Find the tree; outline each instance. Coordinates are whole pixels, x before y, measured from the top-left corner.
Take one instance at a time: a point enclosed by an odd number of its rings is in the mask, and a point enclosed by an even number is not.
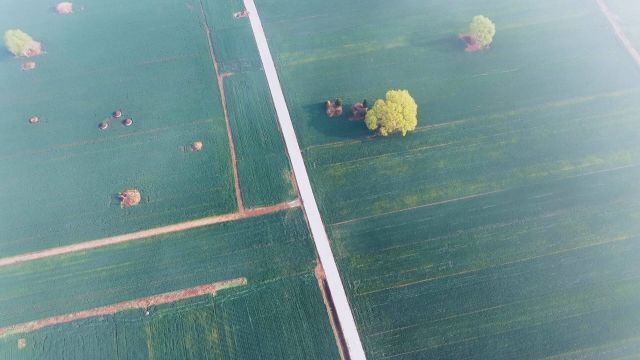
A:
[[[469,26],[469,33],[474,39],[481,47],[485,47],[492,43],[494,35],[496,34],[496,28],[494,23],[488,18],[482,15],[477,15],[479,16],[475,16]]]
[[[386,136],[395,132],[401,132],[403,136],[408,132],[415,130],[417,123],[417,104],[407,90],[391,90],[386,93],[385,100],[377,99],[372,108],[367,111],[365,118],[365,123],[368,129],[379,132],[381,136]]]
[[[41,54],[40,42],[34,41],[32,37],[22,31],[17,29],[5,31],[4,38],[4,42],[7,49],[12,53],[17,56],[27,56],[27,57]]]

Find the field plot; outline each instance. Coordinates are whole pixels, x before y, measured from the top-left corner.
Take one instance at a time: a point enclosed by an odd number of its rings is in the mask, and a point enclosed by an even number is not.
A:
[[[318,304],[318,284],[312,273],[278,280],[264,284],[223,291],[213,297],[207,296],[152,308],[148,316],[142,310],[132,310],[105,317],[87,319],[42,329],[32,333],[11,335],[0,339],[0,357],[10,359],[118,359],[258,359],[337,359],[335,341],[326,327],[310,325],[320,319],[326,318],[326,312],[322,304]],[[20,339],[26,340],[26,347],[20,350],[16,345]]]
[[[0,353],[21,358],[39,357],[43,354],[55,359],[61,353],[66,358],[83,359],[97,354],[106,358],[113,358],[113,354],[129,354],[123,358],[181,358],[186,355],[207,358],[254,358],[259,354],[265,358],[313,358],[338,359],[336,343],[313,269],[315,265],[315,255],[302,212],[299,208],[255,218],[227,223],[118,245],[0,268],[0,309],[0,328],[59,315],[72,313],[229,279],[246,278],[247,285],[221,290],[213,297],[207,295],[149,309],[150,315],[139,309],[47,327],[25,334],[9,334],[0,339]],[[27,347],[18,350],[17,340],[26,338]]]
[[[234,18],[233,14],[243,10],[242,1],[234,0],[215,1],[211,0],[203,2],[203,8],[208,19],[220,71],[223,77],[229,117],[238,158],[238,170],[245,207],[265,206],[286,201],[296,197],[292,184],[288,160],[277,122],[276,116],[271,97],[251,28],[247,18]]]
[[[637,255],[640,250],[640,130],[636,124],[640,107],[640,74],[595,3],[575,0],[519,3],[504,1],[400,1],[391,6],[382,1],[312,1],[284,6],[281,0],[259,0],[258,5],[319,202],[346,285],[367,353],[370,359],[552,358],[632,358],[640,355],[640,268]],[[405,137],[371,138],[362,123],[326,118],[321,103],[340,95],[347,103],[380,97],[390,88],[408,88],[418,101],[420,128]],[[494,19],[499,30],[490,50],[473,54],[465,53],[457,37],[477,13]]]
[[[194,2],[148,1],[137,2],[117,1],[101,4],[87,4],[85,9],[78,4],[74,15],[58,16],[47,5],[37,1],[6,2],[0,18],[2,28],[22,28],[44,43],[46,54],[34,59],[39,67],[29,72],[20,71],[21,62],[3,50],[0,59],[0,73],[3,80],[0,86],[0,127],[0,202],[0,257],[138,230],[237,210],[225,123],[202,16]],[[116,194],[131,187],[141,189],[142,199],[140,206],[126,210],[120,209]],[[109,129],[98,130],[98,123],[111,117],[112,112],[118,109],[135,121],[131,127],[123,127],[118,119],[111,119]],[[191,152],[191,143],[202,140],[204,146],[201,152]],[[33,115],[40,116],[41,123],[33,126],[26,121]]]

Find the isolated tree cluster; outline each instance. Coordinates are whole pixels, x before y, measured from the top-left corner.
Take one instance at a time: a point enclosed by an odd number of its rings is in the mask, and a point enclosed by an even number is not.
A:
[[[23,56],[27,52],[29,48],[34,42],[33,38],[26,33],[18,29],[13,29],[5,32],[4,37],[4,43],[6,47],[10,52],[16,56]]]
[[[409,132],[415,130],[417,123],[417,104],[413,98],[407,90],[391,90],[387,92],[384,100],[380,99],[375,101],[373,107],[369,109],[365,117],[365,124],[369,130],[376,131],[383,136],[387,136],[393,133],[400,132],[404,136]]]
[[[494,23],[487,17],[482,15],[477,15],[479,16],[475,16],[469,26],[469,35],[471,35],[480,46],[485,47],[492,43],[494,37],[496,33],[496,28]]]

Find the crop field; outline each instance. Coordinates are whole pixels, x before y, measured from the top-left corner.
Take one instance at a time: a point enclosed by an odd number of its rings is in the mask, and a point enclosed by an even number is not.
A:
[[[238,156],[238,169],[241,185],[251,184],[243,189],[243,199],[247,207],[265,206],[286,201],[296,197],[292,185],[287,154],[277,124],[277,120],[266,79],[250,25],[247,18],[234,19],[232,15],[244,8],[242,1],[234,0],[217,1],[212,0],[205,2],[205,11],[207,15],[212,32],[213,41],[221,72],[225,74],[224,83],[230,120]]]
[[[0,191],[0,257],[8,256],[210,216],[231,213],[238,210],[225,116],[204,24],[214,24],[217,18],[231,18],[239,26],[215,33],[212,46],[220,48],[222,66],[230,92],[226,97],[238,161],[239,182],[248,208],[273,204],[294,199],[287,159],[268,95],[268,88],[258,67],[251,73],[239,73],[243,58],[230,56],[226,46],[251,33],[247,19],[234,20],[231,9],[211,19],[206,18],[199,1],[175,2],[135,2],[117,1],[106,4],[77,4],[73,15],[61,16],[39,1],[5,1],[0,23],[3,28],[22,28],[43,43],[46,53],[36,58],[37,68],[31,71],[20,71],[21,61],[3,50],[0,55],[0,112]],[[142,195],[141,205],[125,210],[120,208],[117,194],[129,188],[138,188]],[[118,108],[135,122],[126,128],[110,115]],[[245,39],[236,47],[249,54],[256,53],[255,44]],[[204,145],[202,152],[191,151],[191,143],[201,141]],[[42,119],[38,125],[29,124],[27,120],[34,115]],[[106,120],[110,128],[100,131],[97,124]]]
[[[32,59],[38,66],[31,71],[21,71],[22,60],[0,50],[0,267],[0,359],[184,359],[336,359],[340,357],[327,306],[318,281],[316,253],[291,179],[291,172],[248,19],[235,19],[233,13],[243,9],[239,1],[112,1],[103,4],[75,3],[73,15],[57,15],[51,6],[35,0],[2,1],[1,30],[21,28],[43,43],[45,54]],[[122,209],[117,194],[128,188],[141,190],[140,205]],[[134,124],[127,128],[119,122],[131,116]],[[204,144],[200,151],[191,148],[197,140]],[[122,119],[111,117],[115,110],[122,110]],[[39,116],[39,124],[28,123],[31,116]],[[107,129],[98,129],[101,121],[109,124]]]
[[[435,1],[399,0],[391,6],[385,1],[308,1],[258,0],[257,3],[323,216],[369,359],[558,358],[632,358],[640,356],[640,190],[640,129],[637,122],[640,109],[640,73],[594,2],[573,0],[525,2],[499,1]],[[383,97],[386,89],[409,89],[419,106],[419,129],[406,137],[372,137],[362,123],[347,121],[346,116],[330,119],[324,114],[323,101],[342,96],[347,104]],[[457,36],[476,14],[488,15],[499,28],[490,50],[467,54]]]
[[[52,358],[61,353],[66,358],[85,359],[99,355],[105,358],[114,358],[113,354],[130,354],[136,358],[181,358],[185,354],[198,355],[207,354],[206,358],[255,358],[256,353],[267,359],[338,358],[336,344],[314,272],[315,255],[301,209],[293,209],[256,218],[238,221],[102,248],[0,268],[0,328],[54,316],[76,312],[191,287],[238,278],[246,278],[247,285],[222,290],[214,296],[204,296],[151,308],[149,315],[138,309],[100,317],[93,317],[43,328],[30,333],[9,334],[0,339],[0,353],[21,358],[39,357],[45,354]],[[16,345],[19,338],[27,339],[27,347],[21,350]]]

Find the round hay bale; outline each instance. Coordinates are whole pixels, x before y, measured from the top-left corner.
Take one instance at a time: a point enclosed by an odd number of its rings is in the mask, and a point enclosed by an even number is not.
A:
[[[30,124],[36,124],[40,122],[40,120],[38,116],[33,116],[31,117],[30,117],[28,121],[29,121]]]
[[[138,205],[140,203],[141,197],[140,191],[137,189],[127,189],[119,194],[120,206],[122,208],[127,208]]]
[[[73,12],[73,4],[70,2],[62,2],[56,5],[56,12],[59,14],[63,15],[65,14],[69,14]]]
[[[36,68],[36,63],[34,62],[26,62],[21,65],[21,69],[24,71],[32,70]]]
[[[128,118],[124,120],[123,119],[122,124],[126,127],[128,127],[132,125],[133,124],[133,120],[130,118]]]
[[[25,338],[19,338],[17,342],[17,346],[19,349],[23,349],[26,348],[27,344],[27,342]]]
[[[123,114],[122,115],[122,111],[118,110],[117,110],[112,113],[112,116],[117,119],[121,118]]]
[[[99,129],[104,130],[108,128],[109,126],[108,122],[104,121],[99,123]]]
[[[192,151],[197,152],[197,151],[201,151],[203,147],[203,143],[200,141],[196,141],[192,143],[191,146]]]

